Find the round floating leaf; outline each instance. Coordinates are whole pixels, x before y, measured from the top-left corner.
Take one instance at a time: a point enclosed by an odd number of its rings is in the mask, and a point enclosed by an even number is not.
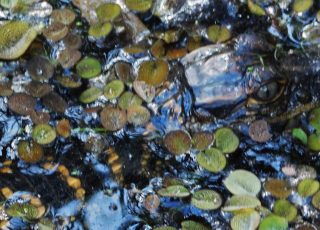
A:
[[[82,40],[80,36],[72,33],[68,33],[63,39],[63,43],[66,48],[66,49],[75,50],[80,48],[82,44]]]
[[[96,87],[92,87],[88,89],[81,93],[81,94],[79,98],[79,99],[81,102],[86,104],[91,103],[98,99],[102,94],[102,90]]]
[[[309,149],[313,151],[320,151],[320,135],[316,133],[312,134],[308,137],[308,139],[307,144]]]
[[[260,217],[259,213],[253,210],[248,210],[250,211],[245,211],[238,214],[234,216],[231,220],[231,228],[234,230],[251,230],[256,229],[259,225],[260,221]]]
[[[303,129],[299,128],[294,128],[292,131],[292,136],[297,139],[301,141],[303,144],[307,145],[307,136]]]
[[[151,54],[156,58],[161,58],[165,56],[166,52],[164,45],[165,45],[164,41],[162,40],[157,40],[152,46],[150,50]]]
[[[207,210],[214,210],[218,208],[222,205],[222,199],[219,193],[216,192],[212,190],[207,189],[203,189],[195,192],[192,196],[191,203],[196,207],[200,209]]]
[[[272,136],[269,131],[268,123],[266,121],[262,120],[256,120],[258,121],[254,121],[249,127],[249,135],[252,140],[262,143],[268,141]]]
[[[143,81],[141,81],[135,80],[133,83],[133,87],[138,96],[144,100],[145,101],[149,103],[154,99],[156,92],[155,87],[152,86],[147,84]]]
[[[187,49],[185,48],[172,48],[174,49],[169,49],[166,53],[166,58],[169,60],[174,60],[179,58],[183,58],[187,53]]]
[[[312,198],[312,205],[319,210],[320,210],[320,191],[318,191]]]
[[[315,108],[317,109],[312,110],[309,116],[309,123],[315,130],[320,131],[320,108]]]
[[[19,217],[28,220],[33,220],[38,218],[38,210],[37,208],[30,204],[24,203],[15,203],[6,208],[5,211],[9,216],[14,217]]]
[[[127,121],[127,116],[125,111],[117,108],[107,107],[105,107],[100,114],[100,119],[103,126],[106,130],[111,131],[116,131],[122,129],[126,125]]]
[[[89,57],[85,57],[77,64],[76,68],[77,72],[82,78],[86,79],[90,79],[95,77],[101,73],[101,65],[99,61],[95,58]]]
[[[188,220],[181,222],[181,224],[182,230],[210,230],[210,228],[206,226],[201,223],[190,220]]]
[[[231,38],[231,34],[229,30],[226,27],[217,25],[213,25],[209,27],[208,27],[207,31],[208,39],[214,43],[221,43],[226,41],[230,39]]]
[[[259,228],[259,230],[287,230],[288,228],[288,223],[286,219],[285,218],[274,215],[269,215],[261,221]]]
[[[124,92],[119,99],[118,106],[123,109],[127,109],[132,106],[137,106],[142,104],[142,100],[136,95],[131,92]]]
[[[37,31],[34,27],[30,27],[29,24],[23,21],[10,21],[6,23],[1,25],[0,26],[0,59],[10,60],[19,58],[22,54],[23,55],[33,41],[37,36]]]
[[[69,137],[71,132],[71,128],[69,120],[65,119],[63,119],[59,121],[57,125],[56,130],[58,134],[59,135],[65,138]]]
[[[172,197],[181,198],[186,197],[190,195],[190,191],[189,193],[188,189],[181,185],[174,185],[163,188],[157,191],[157,192],[160,196],[167,197]]]
[[[125,3],[127,7],[131,10],[137,11],[140,12],[144,12],[150,9],[152,5],[152,0],[125,0]]]
[[[154,61],[146,61],[142,63],[139,67],[138,74],[138,80],[143,81],[150,85],[154,86],[158,86],[162,84],[167,78],[169,71],[169,67],[167,62],[163,60],[158,60]]]
[[[116,19],[120,15],[121,11],[121,7],[118,4],[114,3],[105,3],[100,5],[99,5],[96,10],[96,13],[99,21],[102,22],[112,21]]]
[[[50,120],[50,114],[48,112],[38,111],[33,111],[35,110],[31,111],[30,117],[33,123],[35,124],[48,123]]]
[[[56,136],[56,132],[54,128],[47,124],[39,124],[35,126],[32,132],[32,139],[38,143],[43,145],[52,143],[55,140]]]
[[[219,149],[224,153],[233,153],[238,148],[239,144],[239,139],[235,134],[230,128],[220,128],[215,132],[216,146]]]
[[[61,76],[57,76],[56,78],[59,83],[64,87],[69,88],[79,88],[82,84],[81,79],[78,75],[74,75],[69,77]]]
[[[305,197],[311,196],[316,193],[319,189],[319,182],[313,179],[305,179],[301,181],[300,181],[298,185],[297,190],[300,196]]]
[[[267,192],[271,193],[271,195],[277,198],[284,199],[288,197],[291,193],[292,191],[291,187],[287,181],[278,179],[271,179],[267,181],[266,180],[264,187]]]
[[[254,3],[253,0],[248,0],[247,5],[248,3],[248,7],[251,13],[252,13],[259,16],[265,16],[266,14],[265,10],[260,6],[259,5]]]
[[[312,7],[314,2],[312,1],[314,0],[294,0],[293,6],[293,10],[298,13],[307,11],[308,10]]]
[[[153,229],[155,230],[176,230],[176,228],[175,227],[165,226],[160,226],[162,227],[157,227]]]
[[[41,160],[43,156],[43,150],[42,146],[33,141],[27,141],[23,140],[18,143],[18,154],[20,158],[24,161],[28,163],[35,163]]]
[[[196,158],[199,165],[204,168],[211,172],[215,172],[215,173],[219,172],[225,168],[227,162],[225,157],[223,153],[218,149],[214,148],[211,148],[207,150],[198,154]]]
[[[212,133],[203,131],[204,132],[198,132],[193,134],[192,136],[192,140],[193,148],[197,149],[198,150],[204,150],[206,149],[212,144],[213,140],[213,135]]]
[[[227,178],[223,182],[226,187],[232,194],[239,195],[249,195],[256,196],[259,192],[261,188],[261,184],[259,178],[254,174],[246,170],[239,169],[241,170],[236,170],[231,172]]]
[[[58,94],[55,92],[49,92],[51,93],[47,94],[43,97],[42,96],[42,101],[43,105],[47,106],[48,107],[52,110],[59,113],[64,113],[68,106],[66,101]]]
[[[121,80],[125,83],[127,84],[132,82],[134,79],[134,75],[132,71],[132,67],[129,63],[123,62],[117,62],[115,65],[115,70],[118,77]]]
[[[90,26],[88,33],[90,37],[91,36],[97,39],[99,39],[105,37],[111,33],[113,27],[111,23],[107,22],[105,23],[100,23]]]
[[[104,95],[107,99],[111,100],[117,98],[121,95],[124,90],[124,83],[120,80],[114,80],[110,82],[104,87]]]
[[[31,81],[28,85],[27,84],[25,88],[27,92],[27,93],[34,97],[39,98],[40,98],[46,95],[51,92],[52,92],[52,88],[50,84],[37,82],[38,81]]]
[[[36,56],[29,60],[27,64],[27,70],[32,79],[36,81],[46,81],[50,79],[53,76],[54,72],[54,67],[47,58],[42,57],[40,56]]]
[[[144,125],[149,121],[150,117],[150,113],[148,109],[142,106],[130,106],[127,110],[127,112],[128,122],[134,125],[135,126],[139,126]]]
[[[234,195],[228,200],[223,208],[223,211],[231,212],[240,210],[245,209],[253,209],[257,207],[261,206],[261,204],[260,200],[253,196],[243,195]]]
[[[71,10],[65,8],[63,9],[57,9],[52,11],[51,15],[51,19],[55,22],[57,22],[62,23],[62,24],[67,26],[73,23],[76,17],[76,14]]]
[[[81,58],[81,52],[77,50],[71,49],[65,49],[60,52],[58,57],[58,61],[64,69],[65,68],[70,68],[74,66]]]
[[[184,131],[180,130],[176,130],[168,133],[164,138],[164,146],[172,153],[177,155],[182,154],[190,150],[191,146],[191,139],[188,133]]]
[[[43,35],[48,39],[54,42],[60,41],[61,40],[67,35],[69,31],[68,27],[63,24],[59,22],[55,22],[51,24],[48,27],[43,30]]]
[[[36,104],[36,100],[31,96],[24,93],[16,93],[12,95],[11,95],[8,100],[8,106],[10,110],[20,115],[28,115],[33,111]]]
[[[284,218],[289,222],[294,221],[297,215],[297,208],[288,201],[283,199],[275,202],[273,209],[273,211],[275,214]]]

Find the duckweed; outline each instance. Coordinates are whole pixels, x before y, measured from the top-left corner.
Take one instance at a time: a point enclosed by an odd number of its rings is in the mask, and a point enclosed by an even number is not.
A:
[[[125,87],[123,82],[120,80],[114,80],[110,82],[104,87],[104,96],[108,99],[110,100],[118,98],[122,93],[123,92]]]
[[[89,79],[93,78],[97,76],[101,73],[101,69],[102,69],[100,62],[96,58],[90,57],[84,57],[76,66],[76,70],[79,75],[83,78],[85,79]]]
[[[125,3],[127,7],[131,10],[137,11],[140,12],[144,12],[150,9],[152,5],[152,0],[125,0]]]
[[[52,143],[56,138],[56,132],[54,128],[47,124],[38,124],[33,128],[32,135],[33,140],[37,142],[39,144],[44,145]]]
[[[142,104],[142,100],[136,95],[131,92],[128,91],[128,92],[123,93],[119,99],[118,106],[122,109],[127,109],[132,106],[138,106]]]
[[[284,199],[288,197],[291,194],[292,190],[292,189],[288,182],[284,180],[276,179],[268,179],[270,180],[266,181],[264,186],[265,190],[271,194],[273,196],[277,198]]]
[[[20,115],[28,115],[30,114],[32,110],[34,110],[36,104],[36,100],[31,96],[24,93],[16,93],[12,95],[11,95],[8,100],[8,106],[10,110]]]
[[[288,228],[288,223],[285,218],[274,215],[269,215],[261,221],[259,228],[259,230],[271,230],[269,229],[276,230],[287,230]]]
[[[62,24],[67,26],[73,23],[76,17],[76,15],[72,10],[65,8],[63,9],[53,10],[51,16],[52,20],[55,22],[57,22],[62,23]]]
[[[214,210],[219,208],[222,204],[222,199],[220,195],[220,194],[215,191],[207,189],[203,189],[195,192],[192,196],[191,203],[196,207],[200,209],[207,210]]]
[[[36,81],[46,81],[53,77],[54,71],[54,67],[47,58],[39,56],[36,56],[29,60],[27,64],[27,70],[32,79]]]
[[[230,39],[231,38],[231,34],[229,30],[226,27],[217,25],[213,25],[209,27],[208,27],[207,31],[207,35],[209,40],[214,43],[222,43]]]
[[[294,221],[297,215],[297,208],[288,201],[286,200],[277,200],[274,205],[273,210],[273,211],[275,214],[284,218],[289,222],[290,222]]]
[[[116,131],[121,129],[124,128],[127,122],[127,115],[125,111],[118,108],[114,108],[108,106],[104,108],[100,114],[100,119],[103,126],[107,131]]]
[[[149,120],[151,115],[148,109],[142,106],[136,105],[138,106],[130,106],[127,110],[127,112],[128,122],[134,125],[134,126],[138,126],[145,125]]]
[[[312,201],[311,202],[314,207],[319,210],[320,210],[320,191],[319,191],[315,194],[314,195],[312,198]]]
[[[307,145],[307,139],[308,139],[307,135],[304,131],[303,129],[299,128],[294,128],[292,131],[292,136],[297,139],[301,141],[304,145]]]
[[[63,24],[59,22],[55,22],[51,24],[48,27],[43,30],[43,34],[47,39],[52,41],[53,42],[57,42],[61,40],[67,35],[69,31],[68,27]]]
[[[5,210],[8,215],[12,217],[20,217],[27,220],[33,220],[38,218],[38,209],[32,205],[27,203],[15,203],[6,208]]]
[[[170,152],[176,155],[182,154],[185,153],[190,150],[191,146],[191,139],[188,133],[182,130],[174,130],[176,131],[172,131],[166,134],[164,138],[164,145],[167,149]]]
[[[227,162],[225,157],[223,153],[218,149],[214,148],[211,148],[207,150],[198,154],[196,158],[199,165],[209,171],[212,172],[216,173],[219,172],[225,168]]]
[[[201,223],[190,220],[186,220],[182,222],[181,223],[182,230],[210,230],[210,228],[206,226]]]
[[[212,143],[214,139],[212,133],[203,131],[204,132],[197,132],[192,135],[192,140],[193,148],[194,148],[201,151],[207,149]]]
[[[214,134],[216,142],[216,147],[222,151],[224,153],[231,153],[235,152],[239,145],[239,139],[233,131],[229,128],[221,128],[217,130],[216,130],[215,134]]]
[[[310,150],[315,151],[320,151],[320,135],[316,133],[312,134],[308,137],[308,139],[307,144]]]
[[[253,0],[248,0],[247,5],[248,3],[248,7],[251,13],[252,13],[259,16],[265,16],[266,14],[265,10],[260,6],[259,5],[254,3]]]
[[[305,179],[301,181],[300,181],[297,188],[297,192],[298,192],[300,196],[305,197],[311,196],[316,193],[319,189],[319,182],[313,179]]]
[[[79,99],[81,102],[86,104],[91,103],[95,101],[103,94],[102,90],[96,87],[91,87],[82,92],[79,98]]]
[[[35,163],[41,160],[44,152],[42,146],[37,143],[33,141],[29,141],[23,140],[18,143],[18,154],[20,158],[24,161],[28,163]]]
[[[155,96],[156,92],[155,87],[152,86],[147,84],[143,81],[141,81],[135,80],[133,83],[133,87],[138,96],[145,101],[149,103],[152,102]]]
[[[108,36],[112,30],[113,27],[111,23],[107,22],[105,23],[97,24],[90,26],[88,33],[90,37],[91,36],[97,39],[99,39]]]
[[[298,13],[307,11],[308,10],[312,7],[314,2],[312,1],[314,0],[294,0],[293,6],[293,10]]]
[[[114,3],[106,3],[99,5],[96,10],[96,13],[99,21],[101,22],[105,22],[112,21],[116,19],[120,16],[121,11],[121,7],[118,4]]]
[[[152,61],[146,61],[141,64],[139,68],[138,75],[138,80],[143,81],[150,85],[154,86],[158,86],[162,84],[167,78],[169,70],[169,67],[167,62],[159,59],[160,60]]]
[[[253,196],[245,195],[234,195],[227,201],[222,209],[225,211],[230,212],[247,209],[253,209],[258,207],[262,205],[261,204],[260,200]]]

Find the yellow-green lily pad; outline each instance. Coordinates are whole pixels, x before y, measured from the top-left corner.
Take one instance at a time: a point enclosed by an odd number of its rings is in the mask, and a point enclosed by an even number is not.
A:
[[[103,38],[110,34],[110,31],[111,33],[113,27],[111,23],[110,22],[106,22],[104,23],[100,23],[90,26],[88,33],[89,35],[90,36],[97,39]]]
[[[15,203],[6,208],[5,211],[9,216],[14,217],[19,217],[28,220],[32,220],[37,219],[38,215],[38,209],[34,206],[30,204],[26,203]]]
[[[137,106],[142,104],[142,99],[136,95],[131,92],[128,91],[128,92],[123,93],[119,99],[118,104],[118,106],[122,109],[127,109],[132,106]]]
[[[266,181],[264,187],[267,192],[271,193],[271,195],[277,198],[284,199],[286,198],[291,194],[292,190],[291,186],[290,185],[287,181],[279,179],[268,179],[270,180]]]
[[[205,210],[214,210],[219,208],[222,204],[222,198],[220,194],[213,190],[206,189],[202,189],[197,191],[192,195],[191,204],[200,209]]]
[[[167,78],[169,71],[169,67],[167,62],[163,60],[159,59],[160,60],[152,61],[153,60],[143,62],[139,67],[138,74],[138,79],[139,81],[143,81],[150,85],[155,86],[155,87],[161,85]]]
[[[226,164],[227,163],[226,158],[222,152],[218,149],[214,148],[211,148],[207,150],[198,154],[197,155],[197,161],[200,166],[211,172],[215,172],[215,173],[219,172],[225,168]]]
[[[97,7],[96,12],[98,19],[101,22],[105,22],[112,21],[119,17],[121,12],[121,8],[118,4],[114,3],[103,3]]]
[[[208,27],[207,31],[207,35],[209,40],[214,43],[222,43],[230,39],[231,38],[231,34],[227,27],[216,25],[211,25],[213,26]]]
[[[18,144],[18,152],[19,158],[28,163],[35,163],[41,160],[43,156],[44,152],[42,146],[35,142],[31,140],[32,141],[21,140]]]
[[[260,200],[253,196],[245,195],[234,195],[227,201],[225,205],[222,209],[224,211],[231,212],[246,209],[253,209],[257,207],[261,206],[261,204]]]

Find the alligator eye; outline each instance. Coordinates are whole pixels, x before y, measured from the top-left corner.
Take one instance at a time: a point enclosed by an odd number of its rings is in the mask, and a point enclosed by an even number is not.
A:
[[[256,93],[255,96],[256,99],[259,100],[266,102],[267,101],[271,101],[275,99],[275,97],[279,95],[279,92],[280,88],[278,83],[274,81],[269,83],[268,83],[261,86]]]

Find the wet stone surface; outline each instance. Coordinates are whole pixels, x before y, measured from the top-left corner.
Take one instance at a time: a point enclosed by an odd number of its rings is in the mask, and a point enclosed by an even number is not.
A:
[[[320,2],[313,0],[264,1],[190,0],[62,0],[0,1],[0,229],[62,229],[119,230],[180,229],[251,230],[320,229],[320,193],[319,189],[320,157],[320,59],[319,28]]]

